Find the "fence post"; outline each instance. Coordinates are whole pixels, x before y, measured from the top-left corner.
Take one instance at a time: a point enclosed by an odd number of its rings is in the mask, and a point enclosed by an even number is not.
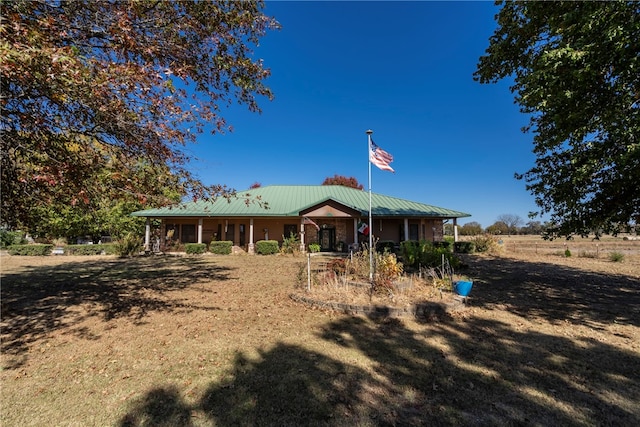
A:
[[[307,291],[310,291],[311,275],[311,263],[310,261],[311,257],[311,253],[308,253],[308,260],[307,264],[308,276]]]

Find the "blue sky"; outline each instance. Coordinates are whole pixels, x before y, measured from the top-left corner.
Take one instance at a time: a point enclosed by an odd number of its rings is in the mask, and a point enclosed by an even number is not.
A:
[[[374,130],[373,139],[380,147],[393,154],[395,174],[372,167],[371,191],[470,213],[460,224],[476,220],[485,227],[494,223],[500,214],[517,214],[526,222],[528,213],[535,209],[534,198],[525,190],[525,183],[514,178],[514,172],[525,172],[534,164],[531,136],[520,131],[529,121],[514,103],[506,81],[483,86],[471,79],[478,60],[488,46],[488,40],[496,26],[494,17],[499,9],[491,2],[268,2],[264,13],[276,18],[282,25],[282,30],[269,32],[254,52],[273,73],[266,84],[274,91],[275,100],[260,99],[262,114],[255,114],[236,106],[220,111],[235,131],[221,135],[203,134],[189,151],[198,158],[190,167],[206,184],[225,184],[238,190],[246,189],[256,182],[266,185],[320,185],[324,179],[336,175],[353,176],[368,189],[368,154],[366,129]]]

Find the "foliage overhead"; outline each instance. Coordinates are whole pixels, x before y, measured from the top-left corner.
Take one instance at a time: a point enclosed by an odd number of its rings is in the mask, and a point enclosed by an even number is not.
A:
[[[513,79],[511,89],[523,113],[531,114],[530,124],[524,131],[532,131],[536,163],[530,170],[515,177],[527,183],[526,187],[535,197],[538,210],[530,216],[550,214],[552,225],[548,237],[585,235],[591,232],[617,234],[640,220],[640,58],[640,3],[633,1],[604,2],[496,2],[502,7],[496,17],[498,26],[491,38],[486,54],[480,58],[474,78],[482,83],[493,83],[508,77]]]
[[[332,177],[326,177],[321,185],[339,185],[357,189],[359,190],[363,190],[364,186],[358,182],[355,177],[347,177],[340,175],[336,174]]]
[[[2,222],[14,227],[29,220],[31,207],[42,207],[66,194],[71,204],[98,204],[101,200],[133,197],[144,203],[167,203],[162,185],[175,184],[172,190],[195,197],[216,197],[231,192],[225,185],[206,186],[186,169],[190,158],[183,148],[196,140],[196,135],[207,130],[213,133],[231,130],[219,112],[236,101],[253,112],[260,112],[257,97],[272,98],[272,91],[263,83],[270,73],[259,59],[254,59],[252,48],[268,30],[278,28],[277,22],[261,12],[262,2],[252,1],[232,2],[207,1],[197,2],[80,0],[76,1],[15,0],[1,3],[0,41]],[[96,181],[92,179],[96,169],[107,175]],[[152,175],[160,181],[148,180]]]

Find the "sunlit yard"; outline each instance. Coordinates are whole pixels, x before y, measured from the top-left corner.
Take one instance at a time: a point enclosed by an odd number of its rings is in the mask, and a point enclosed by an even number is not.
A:
[[[456,424],[635,425],[640,422],[638,373],[640,369],[639,298],[640,271],[636,254],[617,264],[605,258],[567,258],[551,255],[508,257],[468,256],[469,270],[477,278],[466,309],[440,319],[380,318],[347,315],[307,307],[290,299],[303,258],[290,256],[246,256],[156,257],[121,259],[110,257],[2,257],[2,425],[451,425]]]

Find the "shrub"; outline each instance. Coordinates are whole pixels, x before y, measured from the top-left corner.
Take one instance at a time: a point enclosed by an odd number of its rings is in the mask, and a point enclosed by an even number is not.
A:
[[[396,279],[402,275],[403,271],[403,264],[398,262],[395,254],[389,253],[385,253],[383,254],[376,254],[376,273],[378,277],[384,281],[391,281]]]
[[[275,254],[279,252],[279,245],[277,241],[273,240],[261,240],[256,243],[256,253],[263,255],[268,255]]]
[[[212,241],[209,246],[209,251],[215,254],[223,255],[227,255],[232,253],[232,249],[233,243],[232,241]]]
[[[281,248],[281,252],[287,254],[295,254],[299,252],[300,242],[296,234],[290,233],[289,237],[283,237],[283,243]]]
[[[10,255],[29,256],[41,256],[50,255],[53,245],[49,244],[34,244],[30,245],[12,245],[8,247],[8,251]]]
[[[12,245],[23,245],[27,243],[22,232],[18,231],[9,231],[4,229],[0,229],[0,248],[6,248]]]
[[[581,251],[578,256],[584,258],[596,258],[598,257],[596,252]]]
[[[129,233],[117,241],[114,245],[114,251],[118,256],[123,257],[137,255],[142,249],[142,242],[140,238],[131,233]]]
[[[369,259],[369,250],[362,250],[353,253],[350,259],[346,264],[348,273],[353,275],[357,277],[368,277],[370,272]]]
[[[484,234],[486,235],[475,236],[472,240],[475,246],[475,252],[481,252],[494,253],[499,252],[500,248],[497,237],[489,234]]]
[[[114,244],[97,244],[95,245],[69,245],[65,246],[64,250],[66,255],[100,255],[104,252],[106,254],[114,254]]]
[[[623,253],[619,252],[615,251],[617,252],[613,252],[609,253],[609,260],[613,262],[621,262],[623,261],[625,256]]]
[[[61,238],[57,238],[53,239],[51,243],[55,246],[58,247],[66,246],[68,243],[66,238],[62,237]]]
[[[469,254],[475,252],[475,243],[471,241],[460,241],[458,242],[454,242],[454,252],[457,253],[462,253]]]
[[[309,249],[310,252],[315,253],[320,252],[321,248],[320,244],[316,243],[312,243],[308,245]]]
[[[446,247],[437,247],[431,242],[424,240],[420,242],[412,241],[404,241],[401,247],[404,265],[411,268],[428,267],[436,267],[442,264],[443,256],[453,268],[457,268],[460,264],[460,260]]]
[[[105,243],[107,244],[98,245],[101,246],[103,250],[105,255],[115,255],[116,253],[116,245],[113,243]]]
[[[375,245],[376,249],[377,252],[384,253],[384,252],[393,253],[395,249],[395,242],[388,240],[380,240],[382,241],[378,241]]]
[[[185,246],[185,250],[186,254],[202,254],[206,252],[206,244],[202,243],[186,243]]]
[[[566,257],[571,257],[572,255],[571,251],[567,248],[566,250],[565,248],[564,255]]]
[[[421,250],[419,242],[409,240],[401,242],[400,248],[403,259],[406,265],[411,267],[418,264]]]
[[[328,262],[327,265],[327,270],[328,270],[332,271],[338,275],[342,275],[346,273],[347,269],[347,263],[345,259],[337,258],[339,259],[334,259]]]
[[[432,242],[433,247],[438,248],[443,248],[449,250],[450,250],[451,246],[451,242],[447,240],[443,240],[445,241],[436,241]]]

